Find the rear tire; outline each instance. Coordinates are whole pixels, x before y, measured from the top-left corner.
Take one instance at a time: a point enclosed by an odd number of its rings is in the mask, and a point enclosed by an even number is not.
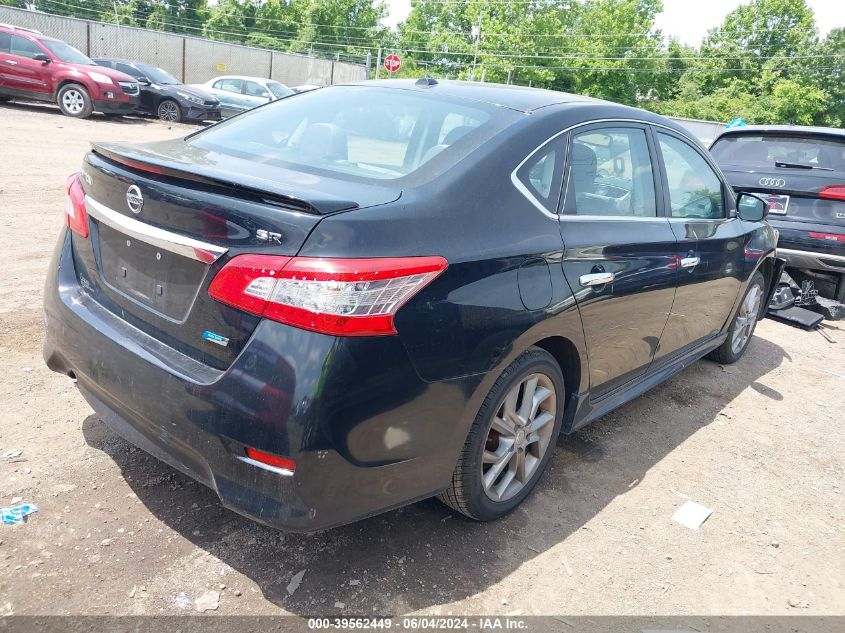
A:
[[[719,348],[708,354],[708,358],[722,364],[731,364],[737,362],[743,355],[752,337],[760,316],[765,313],[765,298],[766,282],[762,274],[758,270],[752,277],[742,301],[730,325],[728,337]]]
[[[470,518],[481,521],[495,520],[514,510],[534,489],[553,453],[562,422],[565,392],[563,375],[554,357],[544,350],[532,347],[513,362],[496,381],[482,404],[466,440],[449,488],[438,497],[443,503]]]
[[[62,113],[69,117],[82,119],[90,117],[93,111],[93,103],[87,90],[81,84],[65,84],[59,91],[57,95],[57,103]]]
[[[177,123],[181,121],[183,116],[181,108],[178,103],[171,99],[165,99],[157,106],[157,116],[162,120],[171,123]]]

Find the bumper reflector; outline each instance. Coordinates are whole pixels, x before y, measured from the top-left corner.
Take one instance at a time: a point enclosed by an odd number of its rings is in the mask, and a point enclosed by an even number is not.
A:
[[[246,457],[238,457],[240,460],[281,475],[290,476],[294,474],[296,467],[296,463],[294,460],[262,451],[249,447],[245,449]]]

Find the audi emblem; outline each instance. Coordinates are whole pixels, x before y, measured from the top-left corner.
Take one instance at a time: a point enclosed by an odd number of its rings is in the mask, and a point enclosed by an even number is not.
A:
[[[786,183],[784,179],[778,178],[764,178],[759,179],[759,183],[761,186],[772,187],[784,187]]]

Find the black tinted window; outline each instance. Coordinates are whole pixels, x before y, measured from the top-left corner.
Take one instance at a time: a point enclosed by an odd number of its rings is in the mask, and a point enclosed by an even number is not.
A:
[[[530,157],[517,173],[517,177],[529,194],[547,210],[557,214],[563,170],[563,152],[564,144],[561,137],[547,145]]]
[[[501,108],[471,101],[441,99],[433,94],[383,88],[344,86],[311,91],[292,99],[283,99],[207,129],[189,140],[190,144],[265,163],[309,167],[370,179],[389,180],[409,175],[426,163],[436,161],[445,166],[457,160],[476,143],[488,138],[516,116]]]
[[[700,153],[687,143],[675,137],[658,132],[657,137],[666,172],[671,208],[671,217],[716,219],[726,217],[720,178]]]
[[[127,64],[117,62],[119,63],[115,63],[115,69],[137,79],[142,75],[138,70],[131,66]]]
[[[32,58],[38,54],[44,54],[44,51],[36,44],[32,41],[23,37],[15,35],[10,35],[10,54],[25,57]]]
[[[845,141],[809,136],[792,136],[784,134],[756,135],[745,134],[733,136],[727,136],[718,140],[710,150],[719,163],[764,167],[816,169],[827,171],[845,172]]]
[[[598,215],[652,217],[656,216],[655,192],[652,165],[645,132],[638,128],[612,128],[608,127],[581,132],[573,135],[568,162],[568,176],[566,212],[582,215]]]

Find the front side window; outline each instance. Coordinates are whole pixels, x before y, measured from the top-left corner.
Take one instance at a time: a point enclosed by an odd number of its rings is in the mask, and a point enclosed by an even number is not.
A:
[[[303,93],[295,99],[283,99],[207,129],[188,140],[193,145],[269,164],[307,167],[369,179],[390,180],[410,175],[423,165],[435,161],[448,165],[513,121],[519,115],[491,105],[396,89],[346,86]]]
[[[249,96],[260,97],[265,97],[269,96],[267,90],[262,86],[256,82],[250,81],[246,81],[244,90],[245,94]]]
[[[273,81],[269,81],[267,84],[268,87],[274,95],[278,98],[286,97],[294,94],[294,91],[289,88],[278,82]]]
[[[645,131],[639,128],[609,127],[584,131],[573,135],[568,162],[567,192],[564,208],[566,213],[585,215],[655,217],[657,213],[652,165]]]
[[[10,53],[10,43],[11,37],[9,33],[4,32],[0,32],[0,53]]]
[[[658,132],[657,137],[666,172],[672,217],[687,218],[717,219],[726,217],[720,178],[698,151],[685,142],[673,136]]]
[[[14,35],[10,35],[10,54],[32,59],[36,55],[45,53],[37,44],[30,40],[20,36]]]

